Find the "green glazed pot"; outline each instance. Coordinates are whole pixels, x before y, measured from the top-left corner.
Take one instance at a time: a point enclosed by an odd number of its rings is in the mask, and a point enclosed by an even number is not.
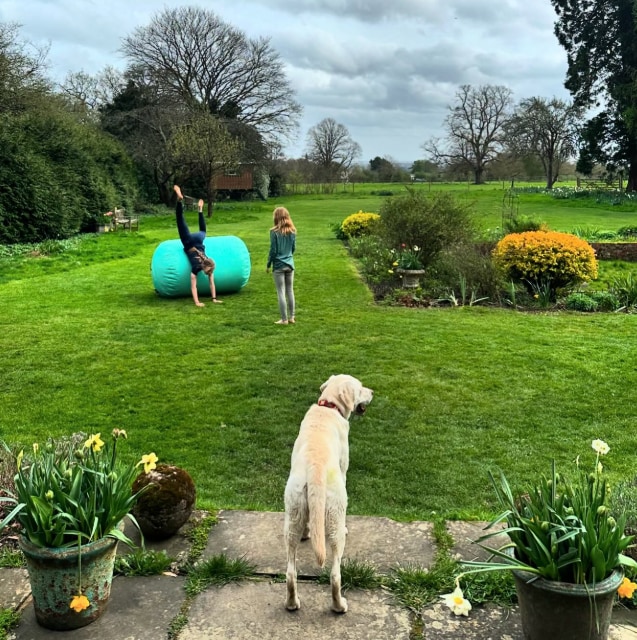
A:
[[[35,546],[21,535],[19,545],[25,556],[37,622],[45,628],[55,630],[69,630],[86,626],[102,615],[106,608],[110,594],[117,544],[118,540],[107,537],[81,546],[81,579],[82,593],[89,599],[89,608],[77,613],[69,606],[78,589],[78,547],[54,548],[44,548]]]
[[[611,575],[599,583],[583,585],[547,580],[527,572],[515,570],[513,572],[519,604],[523,632],[525,640],[607,640],[615,594],[623,579],[623,571],[617,568]]]

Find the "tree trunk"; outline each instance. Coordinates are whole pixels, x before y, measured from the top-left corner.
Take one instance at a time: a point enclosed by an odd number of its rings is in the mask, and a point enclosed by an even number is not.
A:
[[[207,194],[207,217],[211,219],[213,214],[216,196],[216,192],[213,186],[213,177],[211,177],[208,183]]]
[[[626,187],[626,192],[632,192],[637,191],[637,158],[631,158],[627,180]]]

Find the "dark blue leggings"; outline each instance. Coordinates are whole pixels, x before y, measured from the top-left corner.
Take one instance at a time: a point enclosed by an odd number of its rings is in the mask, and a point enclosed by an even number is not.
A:
[[[201,210],[199,213],[199,232],[192,234],[189,229],[185,220],[183,212],[183,201],[178,199],[176,207],[176,216],[177,226],[180,238],[185,249],[188,249],[197,245],[202,245],[206,235],[206,225],[203,213]]]

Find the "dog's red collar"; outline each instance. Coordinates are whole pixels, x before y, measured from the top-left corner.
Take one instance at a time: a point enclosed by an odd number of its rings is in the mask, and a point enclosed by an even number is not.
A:
[[[337,410],[342,417],[345,417],[342,412],[340,408],[335,404],[332,402],[322,399],[318,400],[318,405],[330,408]]]

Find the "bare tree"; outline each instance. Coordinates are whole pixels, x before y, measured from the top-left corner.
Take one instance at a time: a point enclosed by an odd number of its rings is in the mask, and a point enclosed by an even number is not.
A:
[[[202,110],[194,115],[188,124],[178,128],[173,134],[169,146],[177,162],[200,174],[204,178],[207,188],[208,217],[211,217],[214,206],[215,194],[214,181],[216,176],[221,175],[225,171],[239,165],[241,146],[237,139],[230,134],[220,119]]]
[[[150,82],[160,88],[162,93],[190,106],[203,105],[212,113],[251,125],[267,138],[289,135],[296,130],[301,109],[285,76],[283,64],[279,56],[272,48],[268,39],[248,39],[245,34],[226,23],[210,11],[194,7],[181,7],[173,9],[166,9],[154,16],[148,26],[138,28],[123,41],[122,50],[134,67],[144,72]]]
[[[538,158],[542,165],[546,179],[546,188],[551,189],[556,181],[563,163],[577,154],[578,128],[583,116],[583,109],[556,98],[549,100],[539,97],[533,97],[521,101],[513,116],[507,124],[506,129],[508,146],[517,156],[532,155]]]
[[[504,126],[508,119],[512,100],[512,92],[505,86],[486,85],[475,88],[470,85],[462,85],[456,95],[456,104],[449,107],[449,113],[444,122],[448,137],[443,141],[434,137],[423,144],[423,149],[430,155],[433,162],[473,172],[475,184],[482,184],[485,168],[503,148]]]
[[[72,109],[85,111],[93,119],[97,120],[99,116],[99,109],[110,103],[117,94],[123,90],[126,84],[123,74],[112,66],[108,66],[94,76],[83,71],[68,73],[63,82],[59,86],[59,91],[70,103]]]
[[[18,112],[27,108],[34,100],[39,102],[42,95],[50,92],[50,84],[44,75],[49,46],[39,47],[19,38],[19,25],[12,23],[0,23],[0,86],[2,90],[0,94],[0,113],[7,112]]]
[[[310,129],[307,135],[307,157],[320,168],[323,178],[332,181],[339,179],[343,172],[348,172],[352,164],[362,153],[361,146],[352,139],[347,128],[343,125],[338,123],[333,118],[326,118]]]

